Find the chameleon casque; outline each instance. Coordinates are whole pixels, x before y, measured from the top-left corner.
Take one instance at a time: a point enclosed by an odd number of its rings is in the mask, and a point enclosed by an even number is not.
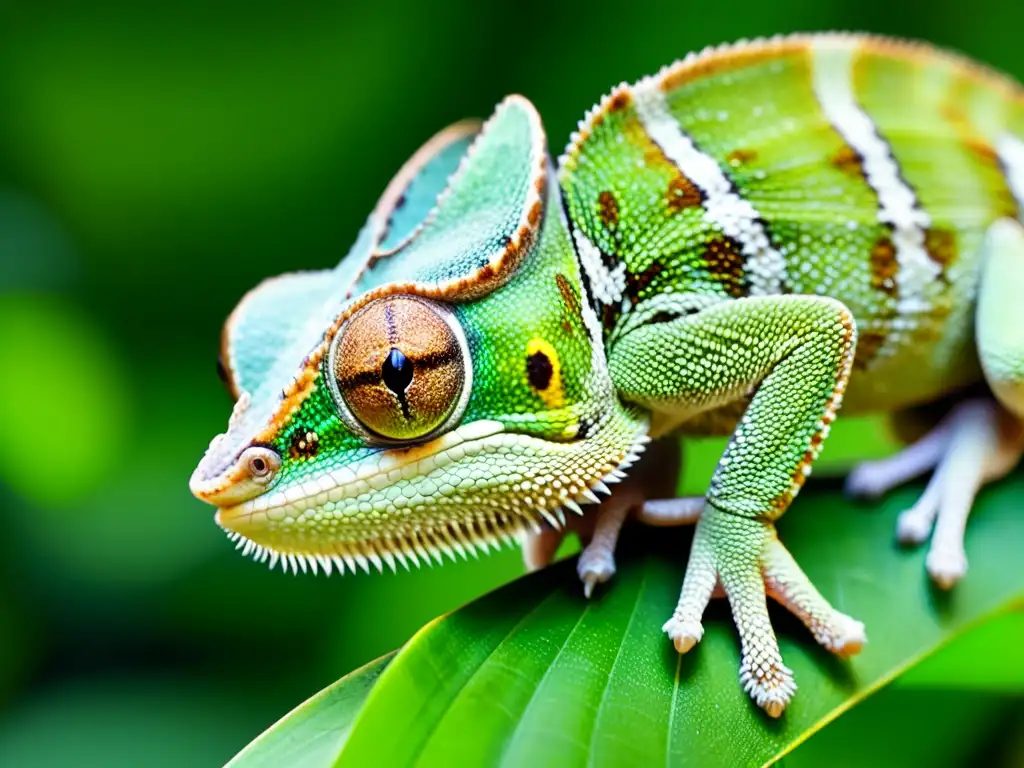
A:
[[[946,403],[901,454],[859,466],[847,479],[850,493],[872,496],[934,468],[923,497],[899,518],[898,537],[919,542],[931,535],[927,568],[938,585],[950,588],[967,570],[962,534],[978,487],[1010,471],[1024,449],[1024,90],[1012,79],[926,45],[861,35],[813,34],[738,43],[691,56],[632,86],[621,84],[585,116],[556,167],[551,162],[539,116],[526,98],[510,96],[486,123],[461,122],[439,133],[414,155],[387,188],[348,255],[332,270],[293,273],[267,280],[244,297],[223,328],[222,363],[237,402],[226,433],[215,438],[190,481],[194,495],[218,507],[216,520],[247,554],[294,571],[366,570],[460,555],[510,539],[523,540],[528,564],[548,563],[568,522],[589,521],[578,569],[587,593],[614,573],[614,542],[627,515],[655,524],[697,523],[680,601],[663,629],[682,653],[702,639],[702,611],[714,593],[727,596],[741,640],[741,683],[760,707],[778,717],[796,690],[765,609],[769,595],[800,617],[820,644],[839,655],[856,653],[866,641],[863,624],[831,607],[779,541],[774,525],[803,485],[838,410],[906,415],[922,403]],[[708,433],[732,434],[704,498],[644,499],[645,486],[625,474],[651,438]],[[585,518],[580,505],[600,498],[610,496]]]

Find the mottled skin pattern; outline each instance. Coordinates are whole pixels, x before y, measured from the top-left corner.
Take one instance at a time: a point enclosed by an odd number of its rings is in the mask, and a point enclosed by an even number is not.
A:
[[[264,283],[243,300],[224,328],[223,363],[237,404],[227,433],[215,439],[192,479],[193,493],[218,507],[218,521],[247,554],[296,570],[354,570],[457,556],[505,540],[526,538],[524,554],[534,568],[549,562],[566,527],[579,530],[587,544],[577,566],[587,594],[614,574],[614,542],[627,515],[656,525],[698,524],[680,599],[664,629],[682,653],[701,640],[703,609],[714,594],[728,597],[741,640],[741,683],[768,715],[779,716],[797,687],[779,652],[765,604],[770,596],[798,615],[821,645],[838,654],[856,653],[866,640],[863,624],[834,609],[801,571],[776,534],[774,523],[798,494],[839,410],[900,413],[931,400],[952,403],[919,441],[891,459],[862,465],[848,479],[850,493],[872,496],[934,468],[922,500],[900,517],[899,538],[919,542],[933,535],[927,566],[937,583],[948,588],[967,571],[962,537],[975,492],[1013,467],[1024,448],[1024,308],[1013,288],[1024,283],[1024,93],[1015,82],[961,58],[921,45],[860,36],[811,34],[704,51],[632,86],[620,85],[584,118],[554,171],[537,114],[522,97],[509,97],[486,125],[461,122],[428,141],[388,187],[350,254],[332,271],[288,275]],[[611,492],[652,437],[709,433],[733,435],[702,499],[648,499],[659,483],[638,475]],[[592,516],[574,517],[599,494],[611,495]]]

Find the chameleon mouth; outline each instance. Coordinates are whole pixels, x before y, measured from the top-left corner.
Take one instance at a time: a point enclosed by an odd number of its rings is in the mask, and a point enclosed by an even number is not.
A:
[[[565,526],[565,512],[583,514],[582,504],[600,503],[599,494],[611,494],[608,485],[619,482],[646,446],[646,434],[630,435],[623,448],[597,455],[579,443],[553,443],[534,437],[506,431],[500,422],[478,420],[422,445],[380,452],[357,464],[217,511],[216,520],[243,554],[286,571],[324,573],[404,567],[472,556],[521,541],[528,531],[541,531],[543,522],[557,528]],[[556,463],[538,470],[525,457],[550,456],[554,448]]]

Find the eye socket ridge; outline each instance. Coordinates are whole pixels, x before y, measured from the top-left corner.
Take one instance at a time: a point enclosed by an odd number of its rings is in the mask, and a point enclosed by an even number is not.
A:
[[[472,388],[472,359],[464,330],[451,308],[438,302],[411,295],[397,295],[374,300],[351,316],[332,341],[323,371],[341,420],[370,445],[399,445],[426,441],[450,429],[462,419]]]

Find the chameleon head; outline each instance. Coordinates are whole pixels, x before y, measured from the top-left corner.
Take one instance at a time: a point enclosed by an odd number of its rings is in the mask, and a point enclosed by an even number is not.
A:
[[[226,324],[223,348],[231,388],[240,395],[227,434],[216,438],[192,478],[192,493],[218,507],[217,520],[247,553],[295,568],[378,567],[466,551],[513,538],[545,519],[557,523],[565,508],[576,510],[633,460],[647,433],[645,418],[617,400],[606,369],[600,324],[588,304],[578,264],[553,183],[538,119],[528,101],[512,96],[485,126],[461,124],[439,134],[405,166],[385,193],[354,249],[335,270],[291,275],[268,281],[246,296]]]

